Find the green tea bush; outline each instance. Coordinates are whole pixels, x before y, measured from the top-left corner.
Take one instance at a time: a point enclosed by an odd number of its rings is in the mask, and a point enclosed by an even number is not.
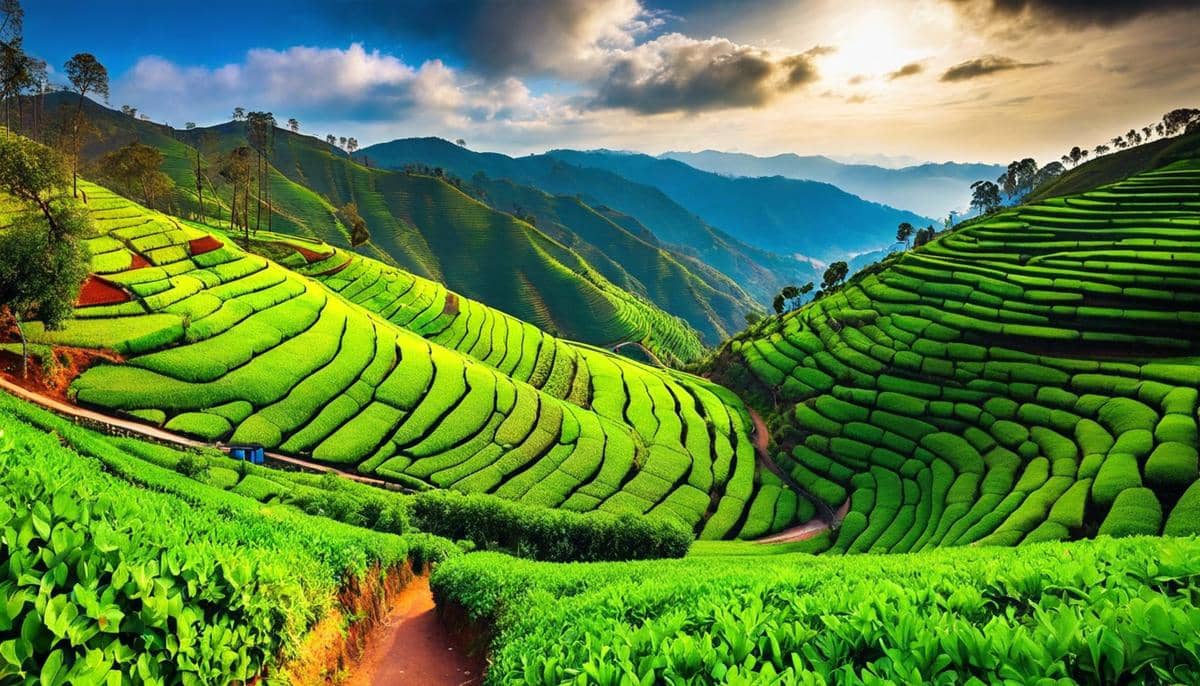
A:
[[[457,602],[473,617],[493,622],[496,629],[486,683],[543,686],[566,684],[781,684],[1196,683],[1200,678],[1200,649],[1193,623],[1200,572],[1200,543],[1194,540],[1147,538],[1029,545],[1014,549],[956,548],[908,555],[831,557],[790,554],[767,557],[718,556],[621,564],[559,565],[523,561],[485,552],[444,562],[434,573],[432,584],[438,603]],[[1037,529],[1038,538],[1051,538],[1063,529]]]
[[[481,548],[498,548],[538,560],[567,561],[628,560],[684,556],[693,539],[693,533],[672,519],[654,517],[616,516],[600,512],[580,513],[537,507],[481,495],[465,495],[450,491],[430,491],[412,496],[410,508],[413,523],[419,530],[455,540],[471,540]]]
[[[1117,537],[1158,534],[1162,524],[1162,508],[1154,492],[1148,488],[1131,488],[1121,492],[1113,503],[1112,508],[1099,529],[1099,534]]]

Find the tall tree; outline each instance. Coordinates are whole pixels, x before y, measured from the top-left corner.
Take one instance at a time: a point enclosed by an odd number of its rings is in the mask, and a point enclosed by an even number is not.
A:
[[[60,154],[42,145],[20,137],[0,138],[0,189],[20,202],[23,208],[9,218],[9,224],[0,234],[0,308],[5,310],[14,322],[22,342],[22,374],[27,372],[28,351],[22,321],[35,317],[42,320],[48,328],[54,328],[70,315],[88,268],[88,254],[80,239],[91,233],[88,214],[74,200],[62,198],[68,175],[66,163]]]
[[[122,194],[140,201],[144,205],[158,209],[169,209],[162,205],[162,199],[169,196],[173,181],[160,169],[165,157],[159,149],[134,141],[127,145],[108,152],[100,160],[99,167],[103,178]]]
[[[843,282],[848,275],[849,271],[848,264],[844,261],[835,261],[829,265],[823,275],[822,289],[827,292]]]
[[[971,207],[977,210],[982,214],[986,214],[991,212],[998,208],[1001,202],[1000,197],[1000,189],[996,184],[989,181],[977,181],[971,185],[972,193]]]
[[[272,146],[275,121],[273,114],[269,112],[252,111],[246,115],[247,127],[247,139],[257,156],[256,163],[256,169],[258,182],[256,191],[257,199],[255,231],[259,230],[261,226],[261,215],[264,202],[268,203],[268,223],[271,223],[271,208],[269,204],[269,160],[270,150]]]
[[[232,113],[232,119],[235,121],[240,121],[244,119],[246,115],[246,112],[244,108],[240,106],[235,107]]]
[[[248,210],[250,199],[250,188],[253,176],[254,162],[254,152],[247,146],[239,146],[230,151],[221,161],[219,174],[232,189],[231,197],[230,226],[231,231],[241,228],[244,233],[244,244],[248,249],[250,238],[250,230]]]
[[[292,133],[298,133],[300,126],[299,121],[295,118],[289,118],[287,123],[289,128]]]
[[[328,134],[325,139],[328,144],[332,146],[337,144],[337,137],[332,134]]]
[[[353,153],[358,149],[358,143],[356,139],[351,137],[346,140],[346,147],[348,152]]]
[[[1100,156],[1106,154],[1110,149],[1109,145],[1100,144],[1094,147],[1094,152],[1096,156]]]
[[[896,240],[905,244],[906,249],[908,248],[909,240],[912,236],[915,230],[912,224],[908,222],[903,222],[898,225],[896,236]]]
[[[350,239],[352,247],[358,247],[364,244],[370,240],[370,234],[366,223],[359,213],[356,203],[351,201],[347,203],[341,208],[340,212],[342,219],[350,228]]]
[[[78,93],[78,104],[71,127],[73,141],[71,152],[72,189],[74,197],[78,197],[78,186],[77,181],[80,152],[84,99],[89,92],[102,96],[107,103],[109,92],[109,79],[107,70],[91,53],[78,53],[65,63],[66,72],[73,89]]]

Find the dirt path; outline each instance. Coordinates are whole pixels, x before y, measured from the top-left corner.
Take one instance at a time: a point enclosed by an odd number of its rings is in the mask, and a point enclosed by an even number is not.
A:
[[[483,665],[457,648],[448,631],[438,620],[427,576],[415,579],[398,597],[383,624],[375,630],[359,663],[342,683],[346,686],[379,686],[395,684],[420,684],[424,686],[472,686],[481,683]]]
[[[188,448],[217,447],[210,444],[190,439],[154,426],[107,415],[34,392],[0,376],[0,389],[20,398],[67,417],[105,426],[130,434]],[[351,480],[388,489],[402,490],[395,484],[356,473],[343,471],[317,463],[276,453],[266,452],[267,463],[274,462],[298,467],[304,470],[325,473],[333,473]]]
[[[769,440],[769,432],[763,419],[753,408],[747,407],[754,426],[752,441],[759,464],[773,473],[798,495],[812,502],[817,511],[817,517],[811,521],[799,526],[760,540],[760,542],[793,542],[810,538],[841,521],[840,511],[834,512],[827,504],[811,495],[788,474],[776,464],[770,456],[768,448]],[[803,537],[775,540],[769,540],[788,533]]]
[[[638,348],[656,365],[661,368],[667,369],[668,368],[655,353],[651,351],[642,343],[635,341],[626,341],[613,346],[611,350],[615,353],[620,353],[621,349],[630,346]]]
[[[772,535],[758,539],[756,542],[766,544],[800,542],[813,538],[821,533],[830,529],[830,523],[817,516],[807,522],[784,530]],[[848,512],[850,502],[848,498],[836,512],[834,517],[835,521],[840,522]]]

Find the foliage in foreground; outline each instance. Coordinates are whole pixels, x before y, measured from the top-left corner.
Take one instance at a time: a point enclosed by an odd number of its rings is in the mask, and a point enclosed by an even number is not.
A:
[[[382,535],[272,507],[214,489],[113,451],[104,464],[64,448],[56,437],[21,423],[10,414],[0,416],[0,550],[0,682],[50,685],[115,683],[212,684],[245,682],[296,648],[312,623],[328,613],[345,582],[416,559],[443,556],[448,549],[433,540]],[[152,488],[138,488],[103,469],[123,475],[136,466],[140,482]]]
[[[753,559],[711,557],[639,563],[570,565],[525,562],[493,554],[474,554],[441,564],[432,581],[438,602],[460,602],[473,617],[499,621],[487,683],[566,684],[943,684],[1198,683],[1200,677],[1200,543],[1194,539],[1102,539],[1070,544],[1041,544],[1013,549],[948,549],[909,555],[833,558],[792,555]]]

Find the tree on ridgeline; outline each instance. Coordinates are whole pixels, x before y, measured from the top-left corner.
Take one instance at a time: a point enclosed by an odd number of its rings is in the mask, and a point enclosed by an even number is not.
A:
[[[456,145],[463,148],[467,147],[467,145],[466,141],[462,138],[458,138],[455,142]]]
[[[1105,154],[1110,151],[1110,147],[1104,144],[1100,144],[1094,147],[1094,152],[1097,157]]]
[[[920,247],[927,244],[934,239],[936,234],[935,230],[931,225],[918,230],[914,237],[914,247]]]
[[[109,81],[107,69],[90,53],[77,53],[65,65],[66,74],[73,88],[78,94],[78,103],[71,125],[72,138],[71,153],[72,192],[74,197],[78,197],[78,170],[85,116],[83,112],[84,99],[89,92],[102,96],[107,103],[109,92]]]
[[[353,153],[358,149],[358,143],[355,137],[351,137],[347,139],[346,146],[348,152]]]
[[[905,244],[905,249],[909,248],[909,242],[915,230],[912,224],[908,222],[903,222],[898,225],[896,236],[896,240]]]
[[[0,139],[0,190],[17,199],[24,207],[10,217],[8,226],[0,234],[0,306],[15,325],[22,345],[22,376],[28,373],[28,347],[22,322],[32,319],[42,320],[47,329],[55,329],[70,315],[89,267],[89,257],[82,239],[91,233],[89,216],[75,199],[64,197],[70,174],[66,160],[57,151],[27,139],[15,136]]]
[[[1111,142],[1113,147],[1119,149],[1124,149],[1127,145],[1125,140],[1123,136],[1117,136],[1112,138],[1110,142]]]
[[[1065,169],[1064,165],[1058,162],[1051,162],[1040,169],[1037,173],[1034,187],[1037,188],[1056,178],[1064,173]]]
[[[337,144],[337,137],[332,134],[328,134],[325,139],[325,140],[329,145],[334,146]]]
[[[835,261],[829,265],[823,275],[822,289],[827,293],[831,291],[845,280],[849,273],[849,267],[846,261]]]
[[[1142,132],[1145,140],[1149,140],[1152,136],[1154,129],[1153,125],[1147,125],[1142,127]]]
[[[1001,203],[999,187],[994,182],[980,180],[971,185],[972,195],[970,206],[981,214],[987,214],[992,212],[999,207]]]
[[[347,145],[347,138],[344,136],[342,136],[338,138],[338,143],[341,148],[345,149]]]
[[[341,219],[350,229],[350,240],[352,247],[358,247],[364,244],[370,240],[370,234],[365,221],[358,212],[357,204],[352,201],[346,203],[340,210]]]
[[[785,299],[781,293],[775,296],[772,303],[772,306],[776,314],[782,314],[785,309]]]
[[[290,131],[293,133],[298,133],[300,126],[299,121],[295,118],[289,118],[287,123]]]
[[[1142,135],[1137,129],[1131,129],[1125,134],[1125,138],[1129,141],[1131,146],[1136,146],[1141,144],[1142,140]]]
[[[747,325],[750,326],[755,324],[761,321],[763,317],[762,313],[756,311],[752,311],[745,314],[744,318]]]
[[[154,209],[167,210],[162,200],[169,197],[173,184],[170,178],[161,169],[165,156],[157,148],[134,141],[127,145],[109,152],[100,158],[98,167],[101,179],[110,185],[118,192]]]
[[[232,113],[232,121],[241,121],[245,119],[246,113],[245,109],[239,106],[235,107]]]
[[[1166,113],[1163,117],[1161,122],[1164,127],[1165,136],[1173,136],[1182,132],[1186,133],[1192,125],[1200,123],[1200,110],[1191,108],[1179,108]]]

